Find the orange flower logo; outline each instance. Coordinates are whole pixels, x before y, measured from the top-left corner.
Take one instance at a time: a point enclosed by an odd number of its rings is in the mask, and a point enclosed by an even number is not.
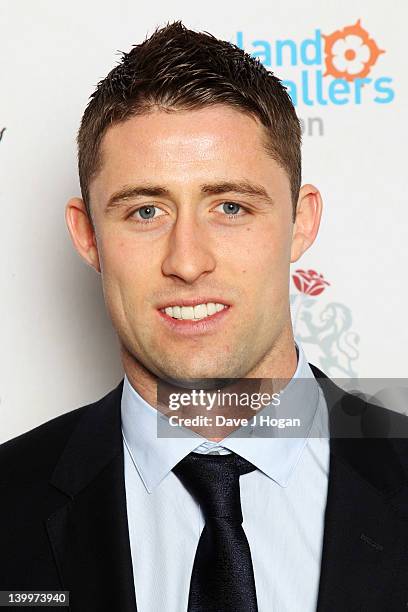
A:
[[[353,81],[358,78],[365,78],[375,64],[380,54],[386,51],[379,49],[375,41],[371,38],[369,34],[361,25],[359,20],[353,25],[344,27],[342,30],[337,30],[329,35],[323,35],[325,40],[326,68],[325,76],[329,75],[349,81]]]

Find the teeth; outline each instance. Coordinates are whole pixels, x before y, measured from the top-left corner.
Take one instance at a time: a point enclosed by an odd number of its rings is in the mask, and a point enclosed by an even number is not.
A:
[[[173,313],[169,315],[171,316],[178,319],[181,318],[181,310],[180,306],[173,306],[175,307],[171,307],[172,312]]]
[[[215,303],[208,303],[207,305],[207,309],[208,315],[212,315],[216,313],[214,312],[217,312],[216,305]]]
[[[201,304],[194,306],[194,318],[196,319],[200,319],[205,317],[209,314],[207,312],[207,308],[206,304]]]
[[[194,306],[172,306],[166,307],[164,311],[167,315],[177,319],[190,320],[199,320],[212,315],[224,309],[226,306],[221,303],[210,303],[204,304],[205,303]]]
[[[194,319],[194,307],[190,306],[182,306],[181,309],[181,317],[183,320],[186,319]]]

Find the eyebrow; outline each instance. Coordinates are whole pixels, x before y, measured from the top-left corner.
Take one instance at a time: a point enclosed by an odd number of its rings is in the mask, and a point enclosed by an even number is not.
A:
[[[273,200],[268,194],[264,187],[246,180],[241,181],[225,181],[213,183],[203,184],[199,187],[202,193],[208,195],[220,195],[224,193],[232,193],[254,197],[263,199],[273,204]],[[125,186],[111,195],[104,210],[109,211],[118,207],[127,201],[139,197],[171,197],[171,192],[166,188],[158,185],[148,184],[143,185]]]

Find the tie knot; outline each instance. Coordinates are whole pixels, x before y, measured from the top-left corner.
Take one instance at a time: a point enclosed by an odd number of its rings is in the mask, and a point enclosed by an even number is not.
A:
[[[256,469],[251,463],[234,453],[223,455],[215,455],[196,453],[192,452],[183,459],[174,467],[173,471],[202,508],[206,521],[210,519],[225,519],[234,520],[242,523],[243,518],[241,509],[239,479],[240,475],[251,472]]]

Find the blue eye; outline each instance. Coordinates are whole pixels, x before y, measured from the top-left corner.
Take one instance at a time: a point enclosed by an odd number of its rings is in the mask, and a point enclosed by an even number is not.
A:
[[[224,201],[216,206],[215,210],[219,213],[221,213],[221,220],[226,221],[232,221],[239,220],[243,217],[245,217],[249,214],[247,208],[241,204],[237,203],[233,201]]]
[[[147,223],[152,221],[160,217],[165,214],[163,210],[158,207],[154,205],[144,205],[133,211],[131,217],[135,218],[137,222],[142,223]]]
[[[222,204],[223,208],[223,211],[228,214],[236,215],[239,211],[240,208],[241,210],[241,205],[238,204],[233,202],[226,202]]]
[[[135,212],[139,212],[141,216],[143,219],[147,219],[154,218],[156,210],[154,206],[145,206],[140,208]]]

